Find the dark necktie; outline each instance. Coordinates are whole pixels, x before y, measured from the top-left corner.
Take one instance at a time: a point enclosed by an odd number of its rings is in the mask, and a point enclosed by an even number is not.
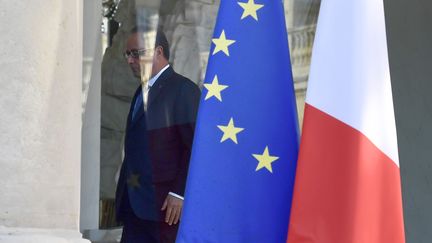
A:
[[[134,107],[132,115],[132,120],[134,120],[136,115],[141,107],[142,107],[143,103],[143,96],[142,89],[140,89],[139,95],[137,97],[135,101]]]

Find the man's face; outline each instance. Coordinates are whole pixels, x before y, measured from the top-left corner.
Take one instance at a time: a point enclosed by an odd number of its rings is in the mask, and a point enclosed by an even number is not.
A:
[[[141,80],[144,70],[142,67],[143,61],[144,48],[144,44],[142,38],[139,38],[139,33],[134,33],[128,38],[126,46],[126,53],[130,53],[129,54],[126,58],[129,65],[135,77],[140,78]],[[139,53],[142,55],[137,55]]]

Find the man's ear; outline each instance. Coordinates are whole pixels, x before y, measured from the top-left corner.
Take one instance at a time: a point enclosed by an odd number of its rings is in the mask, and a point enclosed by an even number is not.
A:
[[[163,56],[163,48],[161,46],[157,46],[159,47],[156,47],[156,52],[157,56]]]

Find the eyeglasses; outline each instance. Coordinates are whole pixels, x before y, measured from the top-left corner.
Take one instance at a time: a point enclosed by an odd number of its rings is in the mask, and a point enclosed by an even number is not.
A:
[[[130,57],[135,59],[139,58],[139,57],[144,55],[150,50],[152,50],[152,48],[150,49],[140,49],[126,50],[124,54],[124,56],[126,59]]]

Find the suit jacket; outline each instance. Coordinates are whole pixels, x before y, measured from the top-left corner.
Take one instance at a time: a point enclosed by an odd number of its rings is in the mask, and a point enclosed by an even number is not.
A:
[[[177,73],[170,67],[161,74],[149,91],[146,111],[141,107],[132,120],[132,114],[136,100],[141,88],[137,89],[132,102],[127,122],[125,142],[125,156],[121,170],[116,193],[116,207],[118,219],[122,220],[124,213],[128,206],[127,200],[132,210],[139,218],[147,220],[163,220],[165,213],[160,211],[163,203],[169,192],[184,195],[186,180],[194,133],[195,122],[199,101],[200,91],[196,84]]]

